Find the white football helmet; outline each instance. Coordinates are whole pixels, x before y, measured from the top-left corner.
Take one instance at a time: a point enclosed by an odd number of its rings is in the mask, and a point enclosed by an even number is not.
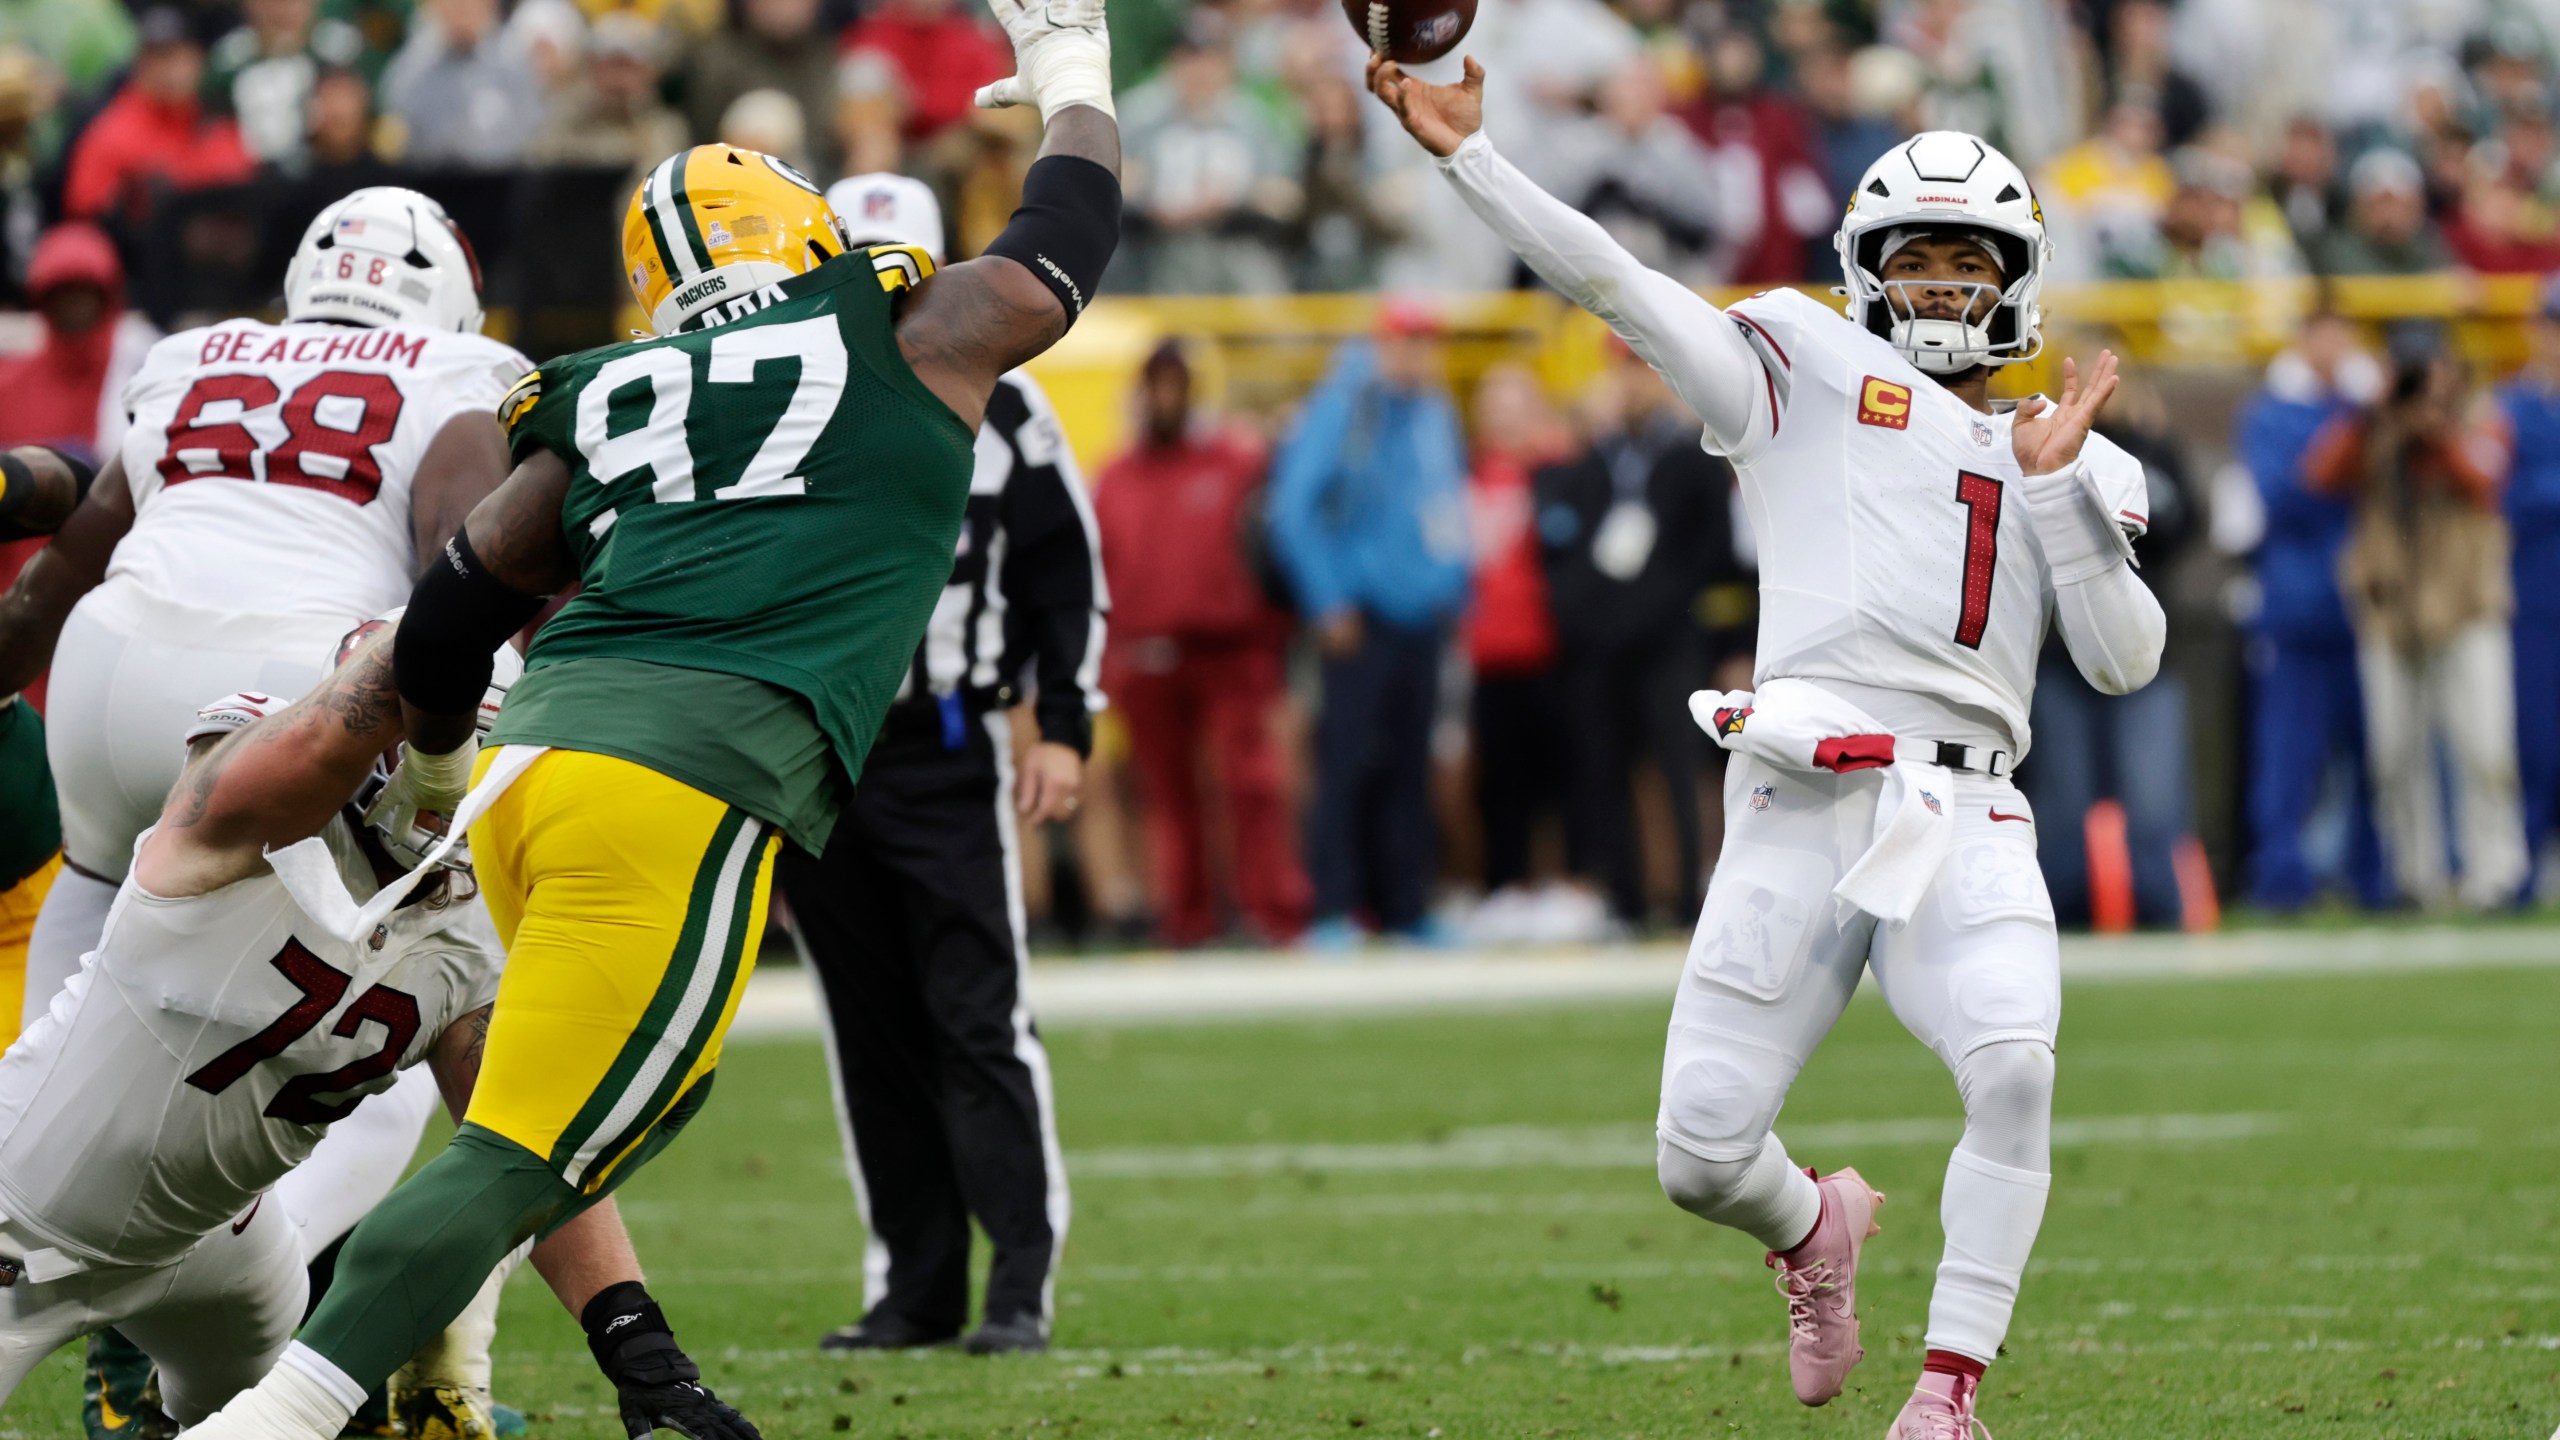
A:
[[[895,172],[874,172],[843,178],[828,188],[825,198],[841,224],[850,248],[884,244],[914,246],[925,250],[938,266],[944,260],[944,231],[942,210],[934,191],[925,182]]]
[[[285,279],[286,314],[291,321],[328,320],[371,326],[398,324],[424,329],[478,333],[482,325],[480,268],[467,239],[435,200],[401,187],[379,186],[356,190],[322,211],[304,233]]]
[[[1999,151],[1971,133],[1931,130],[1893,147],[1864,172],[1835,238],[1853,319],[1892,344],[1927,374],[1952,374],[1979,365],[2003,365],[2030,359],[2042,348],[2040,287],[2051,250],[2039,204],[2023,171]],[[2001,260],[2001,283],[1987,315],[1961,320],[1914,318],[1911,301],[1897,291],[1920,282],[1882,280],[1888,255],[1914,236],[1946,230],[1963,230],[1987,242]],[[1996,287],[1969,286],[1976,294],[1964,313],[1970,318],[1981,294]]]
[[[416,824],[398,826],[376,823],[364,818],[391,777],[400,749],[395,746],[376,757],[372,770],[351,800],[347,812],[351,823],[368,824],[387,852],[399,863],[413,868],[423,862],[428,852],[442,839],[442,832]],[[525,674],[523,661],[512,643],[501,645],[494,655],[494,671],[477,710],[476,729],[479,741],[486,742],[510,687]],[[370,636],[398,620],[405,610],[405,605],[363,622],[340,639],[331,668],[344,664]],[[440,861],[440,868],[469,870],[468,843],[459,843]]]

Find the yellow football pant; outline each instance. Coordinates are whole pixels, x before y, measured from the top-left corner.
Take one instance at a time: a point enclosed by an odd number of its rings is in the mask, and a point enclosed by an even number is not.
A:
[[[561,1178],[589,1195],[601,1193],[663,1144],[699,1102],[752,967],[765,919],[777,833],[763,820],[641,765],[600,754],[555,749],[539,757],[470,830],[473,870],[508,956],[467,1121],[541,1156]]]
[[[18,1033],[26,981],[28,945],[33,926],[45,898],[64,861],[58,852],[40,868],[0,893],[0,1050]]]

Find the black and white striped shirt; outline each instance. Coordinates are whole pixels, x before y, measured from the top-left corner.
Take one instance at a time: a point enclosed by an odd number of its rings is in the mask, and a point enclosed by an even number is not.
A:
[[[1030,694],[1042,738],[1088,752],[1092,714],[1105,704],[1097,683],[1108,604],[1096,526],[1079,469],[1048,398],[1028,375],[1018,370],[999,378],[977,435],[971,492],[952,572],[899,694],[899,705],[933,705],[954,694],[974,712],[1007,707]]]

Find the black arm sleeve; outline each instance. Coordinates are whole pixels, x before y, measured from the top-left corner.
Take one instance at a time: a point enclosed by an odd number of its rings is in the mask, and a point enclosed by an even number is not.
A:
[[[1119,238],[1122,200],[1119,180],[1108,167],[1078,156],[1054,155],[1036,160],[1026,173],[1021,202],[1004,230],[986,247],[985,253],[1015,260],[1044,282],[1062,302],[1071,327],[1095,291]]]
[[[491,575],[473,551],[466,531],[458,531],[447,543],[439,562],[430,566],[415,585],[394,640],[393,665],[397,686],[404,701],[430,715],[459,715],[477,710],[493,672],[493,653],[537,613],[544,597],[526,595]]]
[[[1005,586],[1010,620],[1006,674],[1018,675],[1028,665],[1036,683],[1035,713],[1043,740],[1070,746],[1081,755],[1090,753],[1096,672],[1101,658],[1107,597],[1102,579],[1098,532],[1063,434],[1044,398],[1022,377],[1006,377],[990,398],[987,418],[1013,449],[1016,468],[1006,484],[1000,514],[1006,540]]]

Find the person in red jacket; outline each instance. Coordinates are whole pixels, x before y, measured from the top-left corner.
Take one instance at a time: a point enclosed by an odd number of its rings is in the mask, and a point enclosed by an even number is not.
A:
[[[908,144],[920,144],[971,114],[977,88],[1006,74],[1012,63],[1001,38],[971,14],[962,12],[949,0],[884,0],[845,31],[840,46],[847,56],[865,52],[883,58],[898,76],[904,101],[901,131]]]
[[[1178,947],[1206,942],[1221,930],[1209,872],[1212,843],[1203,814],[1203,773],[1222,795],[1231,841],[1215,848],[1233,856],[1235,905],[1255,939],[1275,943],[1293,938],[1305,925],[1311,889],[1295,847],[1272,720],[1283,693],[1288,617],[1267,598],[1246,559],[1242,535],[1266,466],[1262,447],[1227,429],[1194,422],[1191,371],[1178,343],[1168,341],[1150,355],[1141,372],[1144,432],[1137,446],[1102,470],[1093,501],[1115,616],[1105,662],[1106,688],[1128,726],[1143,800],[1162,940]]]
[[[139,20],[140,45],[127,80],[81,135],[70,153],[63,204],[71,218],[99,219],[119,210],[129,219],[141,213],[151,182],[162,181],[178,189],[209,187],[247,179],[256,168],[232,118],[208,116],[199,98],[207,57],[183,10],[161,5],[145,12]]]

